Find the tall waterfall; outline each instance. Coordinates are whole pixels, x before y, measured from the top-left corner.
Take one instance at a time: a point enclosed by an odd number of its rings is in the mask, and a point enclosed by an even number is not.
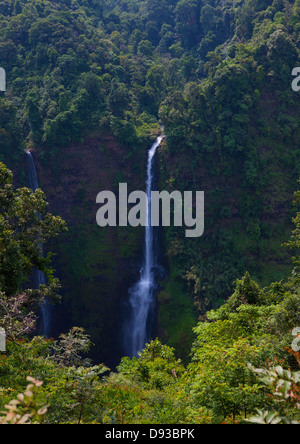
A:
[[[36,169],[34,160],[32,155],[30,151],[26,150],[25,153],[26,153],[28,169],[28,177],[29,187],[35,192],[38,187],[39,187]],[[49,338],[50,322],[50,309],[49,305],[46,300],[41,306],[42,322],[42,331],[45,336]],[[37,289],[40,285],[46,285],[46,279],[45,275],[41,270],[35,269],[33,273],[34,281]]]
[[[148,201],[147,218],[148,222],[145,228],[144,257],[143,264],[139,281],[129,289],[129,294],[130,316],[126,326],[125,337],[125,342],[126,351],[129,356],[136,356],[138,351],[142,350],[147,342],[151,339],[153,322],[153,318],[155,307],[155,286],[156,288],[155,270],[157,257],[155,245],[155,230],[151,225],[151,194],[154,184],[154,171],[153,171],[155,155],[159,146],[162,141],[164,136],[159,136],[156,141],[148,152],[146,190]]]

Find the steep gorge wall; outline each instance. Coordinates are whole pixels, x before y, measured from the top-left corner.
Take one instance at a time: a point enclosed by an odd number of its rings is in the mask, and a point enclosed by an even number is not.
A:
[[[238,158],[225,161],[215,153],[204,153],[196,159],[193,153],[179,148],[173,153],[165,140],[158,153],[159,190],[205,190],[205,234],[199,239],[184,239],[184,229],[163,229],[161,239],[162,264],[165,269],[165,277],[160,283],[157,334],[163,341],[175,347],[178,356],[187,358],[186,353],[193,339],[192,328],[205,310],[216,306],[231,294],[234,280],[241,277],[246,270],[262,285],[285,278],[291,269],[290,253],[280,245],[289,238],[292,227],[291,219],[294,212],[292,204],[293,192],[297,186],[297,168],[292,169],[289,161],[292,150],[297,150],[298,133],[287,143],[268,141],[268,135],[260,135],[254,125],[252,129],[254,143],[258,150],[262,166],[259,177],[265,177],[265,187],[258,200],[260,208],[257,214],[259,233],[247,224],[245,209],[247,198],[257,199],[253,188],[243,182],[243,162]],[[84,327],[94,343],[92,358],[114,367],[123,355],[122,340],[122,324],[129,287],[138,279],[142,253],[144,230],[140,228],[123,227],[101,228],[96,225],[96,195],[103,190],[111,190],[117,194],[119,182],[127,182],[129,191],[145,189],[146,154],[151,142],[138,148],[137,155],[128,157],[128,147],[120,145],[112,135],[93,134],[81,143],[70,145],[52,159],[40,158],[38,151],[34,152],[40,186],[46,194],[50,211],[64,218],[70,230],[50,244],[46,250],[54,252],[53,264],[62,285],[62,303],[54,308],[52,333],[55,337],[75,325]],[[15,175],[23,180],[15,186],[25,186],[26,161],[24,155],[24,168],[19,168]],[[264,106],[263,112],[271,114]]]
[[[46,194],[49,205],[49,211],[61,216],[67,223],[69,231],[47,246],[48,250],[54,252],[53,262],[56,276],[60,279],[62,287],[62,303],[55,307],[53,317],[53,335],[68,331],[71,326],[84,327],[95,345],[92,350],[92,358],[112,366],[118,363],[123,351],[121,347],[124,306],[129,286],[136,280],[139,270],[143,231],[139,228],[123,227],[110,227],[100,228],[96,223],[96,215],[99,205],[95,203],[98,192],[105,190],[113,191],[118,198],[118,183],[123,182],[128,183],[128,192],[144,188],[144,167],[147,146],[140,151],[140,155],[133,159],[127,157],[127,148],[121,145],[110,135],[103,136],[96,134],[89,137],[82,143],[74,144],[60,152],[54,159],[46,160],[35,156],[40,186]]]
[[[257,118],[250,129],[252,142],[258,153],[260,188],[245,182],[245,162],[242,155],[222,157],[216,152],[210,153],[199,150],[197,154],[179,146],[173,151],[166,140],[158,151],[159,190],[205,191],[205,233],[200,239],[185,239],[184,228],[162,229],[162,263],[165,269],[165,278],[160,282],[157,335],[164,341],[175,347],[178,355],[183,358],[193,339],[192,328],[207,309],[216,307],[232,293],[233,283],[247,271],[262,285],[285,278],[291,269],[290,254],[280,246],[289,238],[292,227],[293,205],[293,193],[297,186],[297,168],[291,168],[292,153],[298,149],[299,132],[284,142],[274,134],[272,138],[257,126]],[[39,158],[38,152],[35,153],[40,186],[45,192],[50,205],[49,210],[65,219],[69,228],[68,232],[47,247],[54,252],[54,267],[62,285],[62,303],[54,309],[53,335],[63,332],[75,325],[84,327],[95,344],[92,355],[95,360],[114,366],[124,354],[122,347],[122,325],[128,289],[139,277],[144,232],[143,228],[99,228],[96,223],[96,196],[100,191],[111,190],[118,194],[118,183],[127,182],[129,191],[145,189],[146,154],[151,142],[135,149],[135,155],[112,136],[95,133],[80,143],[70,145],[52,159]],[[272,127],[274,111],[267,103],[267,98],[263,98],[260,109]]]

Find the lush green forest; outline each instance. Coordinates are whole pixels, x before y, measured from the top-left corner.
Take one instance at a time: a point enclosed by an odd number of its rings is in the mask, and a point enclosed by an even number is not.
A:
[[[290,423],[300,421],[300,359],[296,329],[300,327],[299,258],[299,213],[293,202],[300,170],[299,92],[292,91],[292,69],[299,65],[300,37],[300,0],[2,0],[0,4],[0,66],[6,70],[7,90],[0,93],[0,243],[0,327],[6,329],[6,353],[0,352],[0,423],[182,424],[227,423]],[[160,189],[205,191],[205,234],[199,239],[187,239],[178,227],[165,228],[161,234],[163,275],[158,290],[157,336],[137,358],[122,357],[117,334],[124,291],[134,281],[141,248],[142,230],[136,229],[95,230],[95,194],[103,188],[116,189],[119,182],[127,181],[134,187],[144,187],[145,151],[163,127],[166,137],[158,152],[158,178]],[[38,306],[51,299],[57,308],[54,339],[38,336]],[[28,189],[23,149],[31,149],[37,160],[41,188],[34,193]],[[32,270],[41,269],[47,277],[47,285],[32,289]],[[299,191],[294,199],[299,203]]]
[[[6,246],[1,252],[1,327],[5,329],[7,337],[7,352],[1,355],[0,367],[1,405],[4,410],[0,422],[6,424],[40,423],[141,424],[184,424],[237,423],[288,424],[299,423],[300,383],[299,325],[300,307],[299,282],[300,255],[293,257],[293,272],[286,281],[274,282],[268,287],[262,288],[247,273],[235,282],[235,292],[219,309],[208,311],[205,321],[200,321],[194,331],[195,337],[190,353],[190,362],[185,365],[177,358],[173,348],[163,344],[157,339],[148,343],[138,358],[123,358],[115,371],[111,372],[104,364],[92,363],[85,357],[92,343],[81,327],[75,327],[55,340],[35,335],[28,340],[28,335],[35,331],[36,321],[34,306],[43,297],[53,296],[45,287],[36,292],[28,291],[16,293],[11,281],[12,271],[25,280],[27,270],[35,264],[40,245],[33,235],[39,232],[44,241],[65,229],[63,221],[46,212],[45,196],[41,192],[31,193],[27,188],[13,191],[11,174],[3,164],[1,170],[1,246]],[[294,220],[295,228],[284,248],[299,249],[300,211]],[[295,194],[296,202],[300,203],[300,192]],[[16,229],[26,226],[26,231]],[[41,217],[36,216],[38,210]]]

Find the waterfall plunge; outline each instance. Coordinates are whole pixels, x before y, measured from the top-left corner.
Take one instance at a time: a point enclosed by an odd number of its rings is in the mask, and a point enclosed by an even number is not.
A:
[[[34,193],[39,186],[34,160],[32,155],[30,151],[26,150],[25,152],[27,157],[28,171],[28,178],[29,186]],[[42,328],[43,334],[47,337],[49,337],[50,325],[50,309],[49,305],[46,300],[41,306],[42,320]],[[33,272],[34,280],[36,288],[39,288],[40,285],[46,285],[46,279],[45,275],[41,270],[35,269]]]
[[[148,152],[146,190],[148,201],[147,217],[148,223],[145,229],[144,258],[140,277],[139,281],[130,288],[129,291],[130,316],[125,327],[125,341],[126,353],[130,356],[136,356],[138,351],[142,351],[146,344],[151,338],[153,321],[152,321],[155,308],[155,289],[156,285],[155,278],[156,257],[155,244],[155,236],[154,229],[151,225],[151,194],[154,184],[154,174],[153,170],[155,155],[164,137],[160,135]]]

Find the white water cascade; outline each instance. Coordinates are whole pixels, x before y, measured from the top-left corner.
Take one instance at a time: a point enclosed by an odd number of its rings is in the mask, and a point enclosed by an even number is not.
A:
[[[28,178],[29,186],[34,193],[38,187],[39,189],[37,174],[33,157],[30,151],[26,150],[25,152],[27,157],[28,173]],[[49,305],[46,300],[41,306],[42,322],[42,331],[45,336],[49,338],[50,322],[50,309]],[[33,273],[36,288],[39,288],[40,285],[46,285],[46,276],[41,270],[35,269]]]
[[[153,312],[155,309],[155,290],[156,286],[155,271],[157,255],[155,249],[155,242],[154,229],[151,225],[151,193],[154,183],[154,170],[153,172],[155,154],[162,141],[165,136],[159,136],[148,152],[146,190],[148,200],[147,225],[145,229],[144,256],[143,264],[139,281],[129,289],[129,297],[130,313],[129,320],[126,324],[125,335],[125,343],[126,351],[129,356],[136,356],[138,351],[142,350],[147,342],[151,339]]]

